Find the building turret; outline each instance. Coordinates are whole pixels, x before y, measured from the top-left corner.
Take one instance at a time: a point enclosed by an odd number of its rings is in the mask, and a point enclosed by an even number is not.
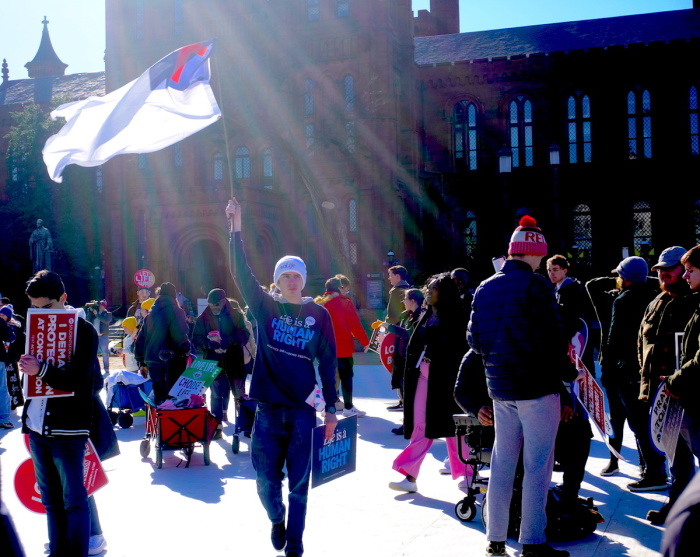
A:
[[[51,42],[47,26],[49,22],[45,16],[42,22],[44,26],[41,40],[39,48],[33,60],[25,64],[28,71],[29,78],[34,78],[60,76],[65,75],[65,69],[69,66],[60,60],[55,52]]]
[[[414,18],[414,37],[442,35],[459,33],[459,0],[430,0],[430,11],[426,10],[419,10],[418,16]]]

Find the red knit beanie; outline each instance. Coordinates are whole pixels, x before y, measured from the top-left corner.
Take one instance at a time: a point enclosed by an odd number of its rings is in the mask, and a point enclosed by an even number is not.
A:
[[[520,220],[519,225],[515,230],[511,238],[508,251],[508,255],[519,254],[524,255],[547,256],[547,243],[541,231],[537,226],[536,220],[529,215],[525,215]]]

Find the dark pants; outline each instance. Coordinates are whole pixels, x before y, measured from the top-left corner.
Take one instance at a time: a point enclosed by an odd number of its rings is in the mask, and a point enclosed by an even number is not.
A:
[[[87,492],[83,484],[83,466],[86,438],[74,436],[62,438],[47,438],[30,431],[30,450],[36,473],[37,483],[40,489],[42,502],[46,509],[47,516],[50,550],[50,557],[82,557],[87,556],[90,533],[90,516]]]
[[[559,427],[555,444],[555,458],[563,468],[563,481],[562,494],[568,500],[574,500],[578,497],[581,484],[584,477],[586,465],[590,450],[592,432],[589,420],[576,414],[567,422],[561,421]]]
[[[353,378],[354,374],[353,369],[354,361],[353,357],[347,357],[345,358],[337,358],[337,366],[341,384],[343,400],[345,409],[349,409],[353,407],[352,397],[353,393]]]
[[[186,358],[182,357],[176,357],[166,362],[147,362],[148,370],[153,386],[155,405],[159,405],[169,397],[169,392],[185,369],[186,363]]]
[[[252,462],[257,474],[257,492],[270,520],[274,525],[285,521],[285,507],[282,495],[282,481],[284,477],[284,466],[287,470],[289,494],[288,499],[289,511],[286,528],[287,551],[294,550],[301,554],[303,550],[302,537],[304,531],[310,473],[312,430],[316,425],[316,416],[313,408],[288,408],[259,402],[257,408],[251,444]]]
[[[232,378],[223,370],[214,381],[211,387],[211,412],[221,423],[223,420],[223,414],[227,411],[230,399],[230,394],[232,391],[235,399],[240,399],[245,391],[245,379]]]

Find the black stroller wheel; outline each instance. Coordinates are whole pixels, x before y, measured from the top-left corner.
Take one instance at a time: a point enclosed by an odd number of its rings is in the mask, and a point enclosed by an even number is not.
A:
[[[203,458],[205,466],[209,466],[211,461],[210,460],[209,444],[203,446]]]
[[[119,413],[111,410],[109,412],[109,416],[112,424],[113,426],[116,425],[119,417]]]
[[[239,454],[240,444],[239,436],[236,432],[233,437],[232,442],[232,450],[233,454]]]
[[[162,452],[163,452],[162,448],[158,447],[156,449],[156,467],[161,470],[163,463],[163,456]]]
[[[129,413],[120,413],[118,417],[118,422],[120,427],[124,429],[130,428],[133,424],[133,416]]]
[[[459,519],[463,522],[471,522],[476,515],[476,506],[474,501],[472,497],[466,497],[456,504],[455,509],[455,513],[458,519]]]

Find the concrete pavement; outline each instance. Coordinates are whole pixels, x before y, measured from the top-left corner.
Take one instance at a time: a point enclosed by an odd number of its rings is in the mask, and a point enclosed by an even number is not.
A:
[[[455,504],[463,497],[452,478],[438,474],[447,447],[438,440],[424,463],[418,482],[419,494],[401,494],[386,487],[389,481],[401,478],[390,469],[393,460],[407,442],[389,431],[400,419],[402,414],[385,410],[396,399],[389,387],[389,377],[374,354],[356,355],[355,402],[368,416],[358,420],[359,438],[357,472],[310,491],[305,538],[305,556],[352,555],[372,557],[467,557],[484,555],[485,539],[479,507],[475,521],[463,524],[454,515]],[[211,466],[204,466],[201,448],[196,449],[189,469],[185,469],[176,451],[166,452],[163,469],[155,469],[153,454],[143,460],[138,450],[144,431],[144,418],[136,418],[132,429],[117,429],[122,455],[104,462],[110,483],[95,495],[107,544],[106,557],[129,557],[135,555],[204,555],[214,557],[229,555],[273,556],[282,554],[273,550],[269,540],[270,525],[255,492],[255,474],[250,461],[249,440],[241,436],[241,453],[234,455],[229,448],[233,426],[225,424],[224,439],[211,444]],[[606,479],[597,474],[607,461],[607,450],[601,440],[594,439],[581,496],[592,496],[606,520],[593,535],[583,541],[556,545],[570,551],[573,557],[657,556],[663,529],[649,525],[644,518],[648,509],[659,507],[666,497],[663,493],[633,494],[623,486],[637,477],[636,454],[632,433],[626,432],[623,454],[630,462],[621,464],[621,474]],[[18,428],[0,433],[0,456],[2,468],[2,497],[9,509],[28,557],[42,557],[47,539],[45,516],[34,514],[23,507],[14,494],[13,477],[18,465],[28,457]],[[508,555],[520,555],[520,547],[515,540],[508,540]]]

